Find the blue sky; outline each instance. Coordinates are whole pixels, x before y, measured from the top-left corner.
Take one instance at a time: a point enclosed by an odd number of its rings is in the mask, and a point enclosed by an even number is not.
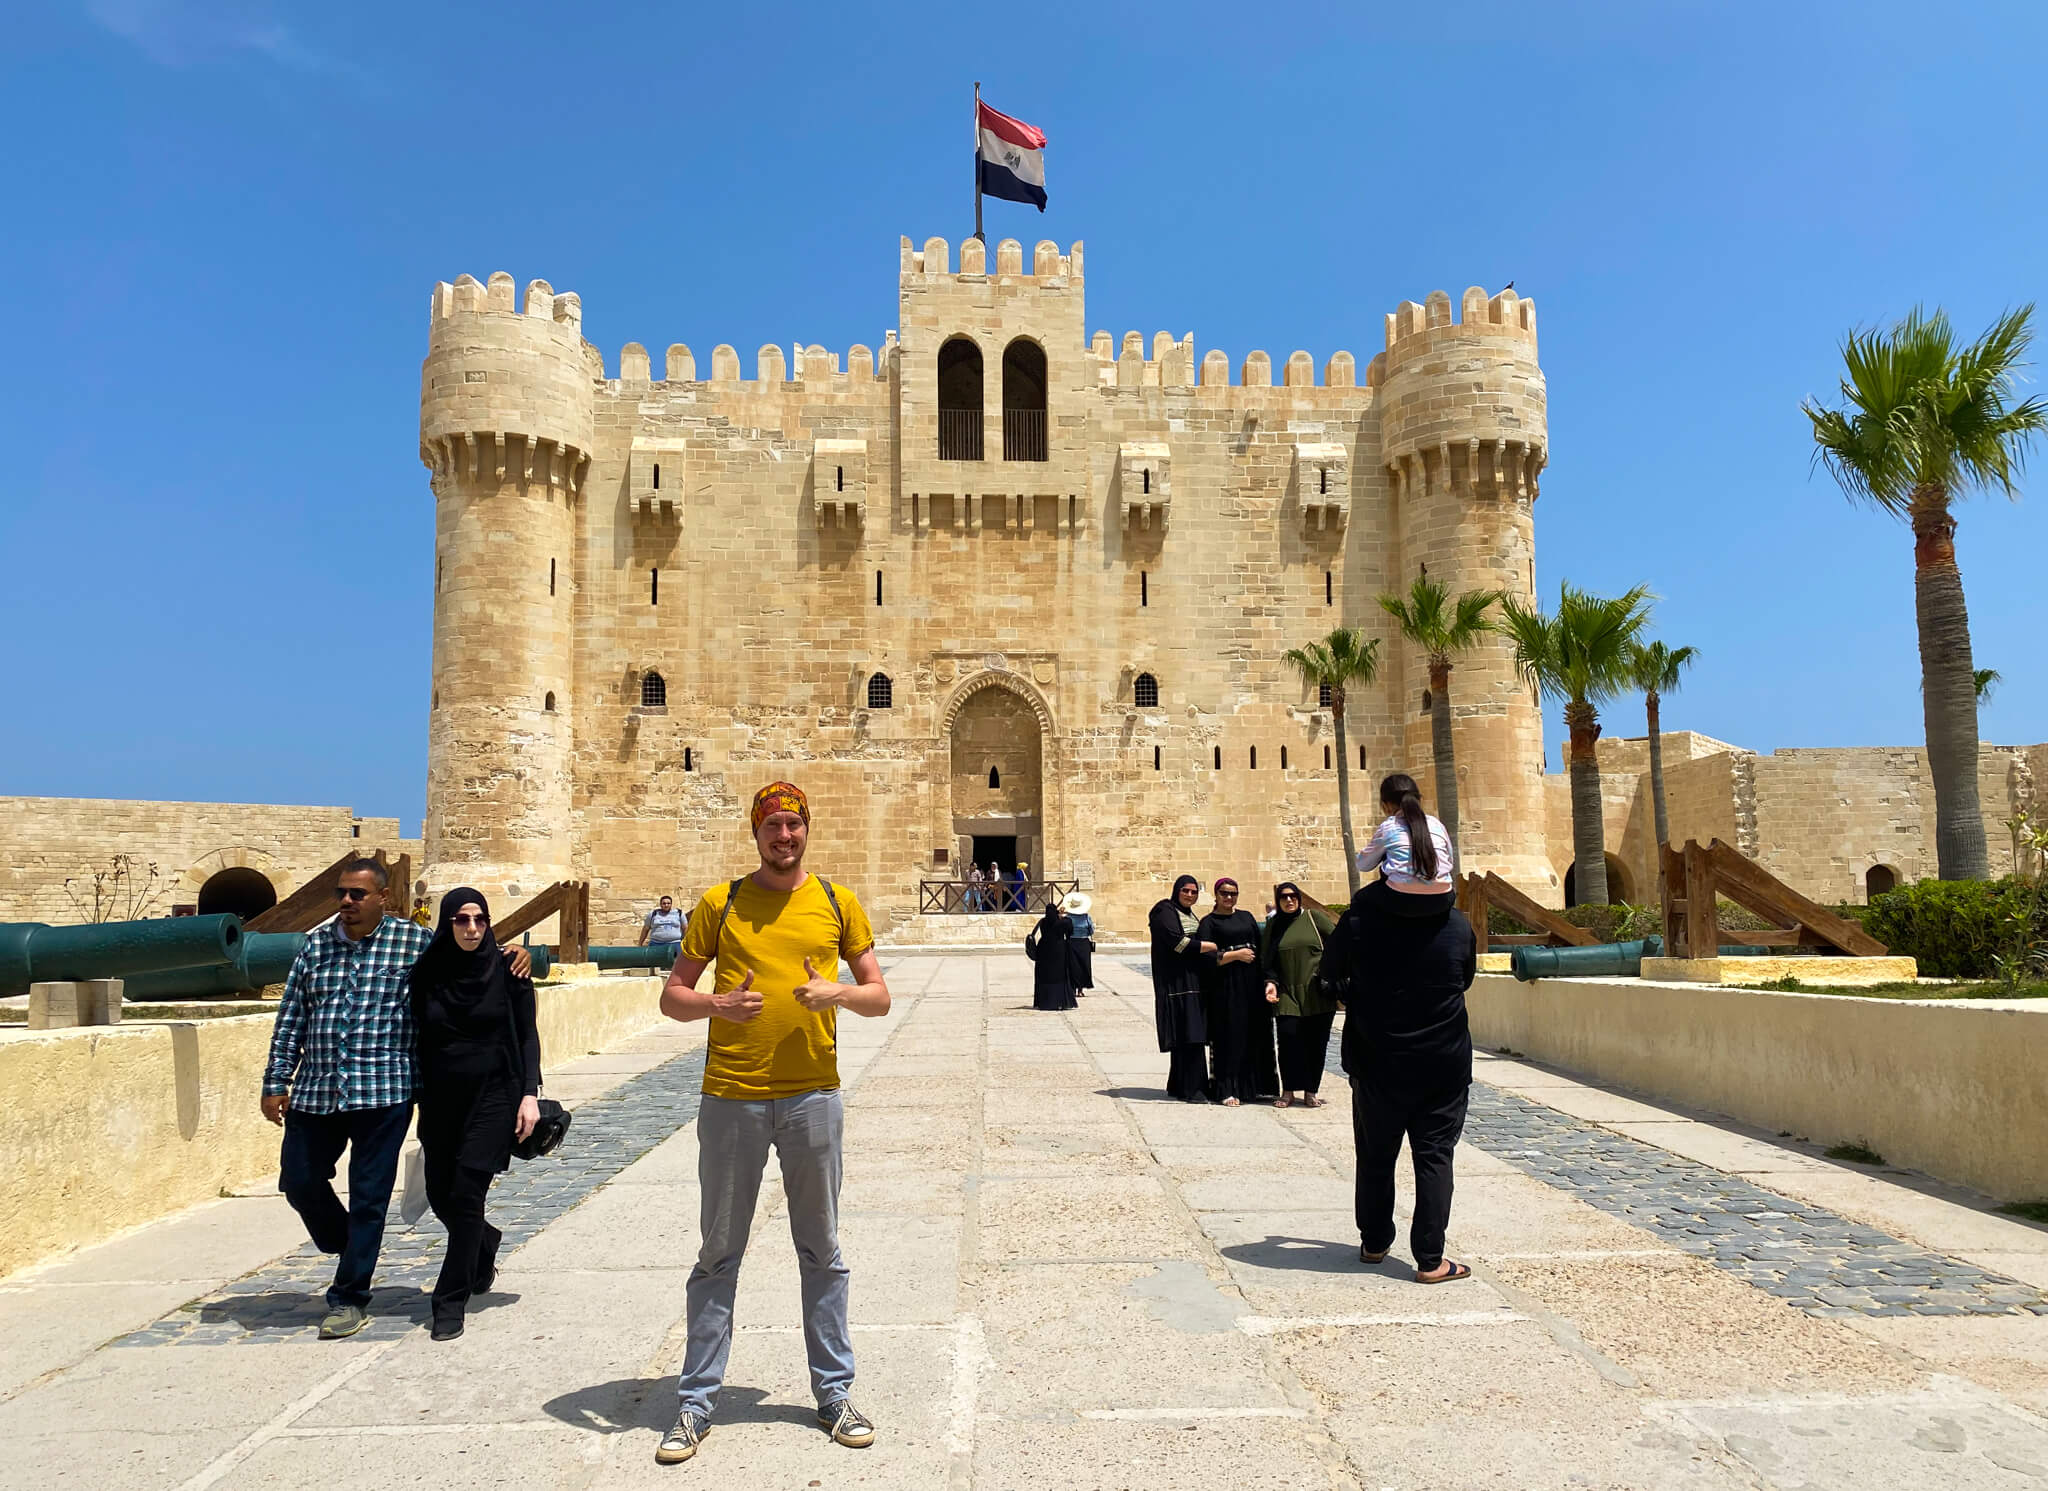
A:
[[[501,269],[575,290],[611,367],[623,342],[878,344],[894,318],[897,237],[968,232],[970,87],[1048,131],[1049,212],[991,203],[989,236],[1087,240],[1091,328],[1193,331],[1200,349],[1374,353],[1397,300],[1510,280],[1538,301],[1553,453],[1537,515],[1540,583],[1656,589],[1661,634],[1706,655],[1664,720],[1759,748],[1920,740],[1909,534],[1897,521],[1852,508],[1810,463],[1802,396],[1833,393],[1842,332],[1937,303],[1972,333],[2004,307],[2042,297],[2048,233],[2039,73],[2048,15],[2039,5],[1577,5],[1012,7],[1007,16],[920,6],[628,7],[289,5],[261,0],[31,0],[0,58],[10,355],[0,361],[0,617],[11,719],[0,735],[0,793],[336,803],[417,823],[423,809],[433,501],[416,457],[417,381],[432,282]],[[2021,502],[1969,501],[1957,538],[1980,661],[2006,677],[1983,722],[1994,741],[2048,739],[2040,629],[2048,450]],[[1620,703],[1609,729],[1640,732],[1640,705]]]

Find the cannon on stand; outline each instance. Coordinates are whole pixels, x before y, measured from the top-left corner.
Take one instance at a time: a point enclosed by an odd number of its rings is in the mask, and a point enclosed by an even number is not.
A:
[[[306,933],[273,933],[245,932],[235,957],[225,964],[164,969],[130,976],[124,983],[124,998],[129,1001],[226,997],[249,995],[267,986],[283,982],[306,938]]]
[[[0,996],[26,994],[34,983],[124,979],[164,969],[217,969],[235,962],[245,938],[241,919],[229,913],[201,916],[64,926],[35,923],[0,923]]]

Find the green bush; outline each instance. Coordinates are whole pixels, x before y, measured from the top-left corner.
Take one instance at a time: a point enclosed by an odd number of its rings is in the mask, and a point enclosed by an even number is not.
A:
[[[1915,957],[1920,976],[1942,978],[1990,978],[2000,974],[1998,960],[2019,945],[2048,939],[2048,918],[2032,885],[2010,877],[1996,881],[1956,881],[1926,880],[1872,897],[1863,923],[1868,933],[1885,944],[1891,954]],[[2030,913],[2034,924],[2025,937],[2020,931]]]

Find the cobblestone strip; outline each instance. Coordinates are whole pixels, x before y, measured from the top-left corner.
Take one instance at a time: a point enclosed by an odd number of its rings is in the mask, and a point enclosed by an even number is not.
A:
[[[706,1052],[701,1046],[673,1058],[576,1107],[567,1140],[555,1154],[537,1161],[515,1161],[492,1186],[487,1215],[504,1234],[503,1259],[644,1154],[695,1119]],[[315,1338],[334,1265],[309,1244],[111,1344],[118,1346],[233,1344]],[[444,1231],[430,1212],[411,1225],[399,1218],[395,1198],[380,1257],[364,1339],[401,1335],[430,1318],[428,1292],[437,1274]]]
[[[2048,1297],[2030,1286],[1906,1242],[1868,1226],[1494,1087],[1474,1082],[1465,1137],[1473,1145],[1814,1315],[2048,1315]]]

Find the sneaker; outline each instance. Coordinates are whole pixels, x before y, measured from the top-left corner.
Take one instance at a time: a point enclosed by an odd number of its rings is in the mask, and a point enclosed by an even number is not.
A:
[[[365,1327],[370,1317],[364,1307],[353,1305],[343,1305],[335,1309],[322,1319],[318,1337],[324,1340],[341,1339],[353,1336]]]
[[[816,1410],[819,1424],[828,1431],[836,1442],[844,1446],[855,1448],[869,1447],[874,1441],[876,1434],[875,1426],[853,1406],[849,1398],[843,1398]]]
[[[709,1420],[681,1409],[673,1426],[661,1440],[655,1455],[656,1463],[665,1465],[682,1463],[693,1457],[698,1451],[702,1439],[710,1430]]]

